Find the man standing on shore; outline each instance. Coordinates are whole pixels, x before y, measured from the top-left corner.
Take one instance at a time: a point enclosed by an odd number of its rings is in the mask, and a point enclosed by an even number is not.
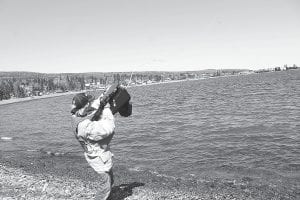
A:
[[[99,107],[100,103],[101,97],[94,100],[92,96],[81,93],[75,95],[73,99],[71,112],[72,114],[72,124],[75,136],[82,146],[84,150],[84,154],[85,158],[89,164],[100,176],[101,182],[99,186],[99,189],[96,195],[96,200],[106,200],[110,195],[112,187],[113,181],[113,177],[112,168],[113,164],[112,159],[113,154],[111,152],[109,146],[114,134],[115,124],[115,120],[110,108],[110,104],[107,103],[102,112],[100,119],[96,121],[92,121],[92,118]]]

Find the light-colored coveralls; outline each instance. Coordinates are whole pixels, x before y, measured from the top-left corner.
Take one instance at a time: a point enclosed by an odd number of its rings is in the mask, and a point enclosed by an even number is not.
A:
[[[107,199],[110,194],[113,182],[112,165],[113,167],[112,157],[113,155],[110,150],[109,144],[114,134],[115,124],[115,120],[110,108],[109,104],[107,104],[104,109],[101,118],[97,121],[91,121],[91,119],[97,110],[88,113],[86,117],[81,117],[79,113],[83,113],[87,106],[86,106],[78,111],[72,116],[73,126],[74,132],[76,137],[84,149],[85,150],[84,154],[85,158],[90,166],[101,176],[101,180],[100,187],[96,195],[96,199],[103,200]],[[92,102],[91,107],[98,109],[100,103],[100,99],[97,99]]]

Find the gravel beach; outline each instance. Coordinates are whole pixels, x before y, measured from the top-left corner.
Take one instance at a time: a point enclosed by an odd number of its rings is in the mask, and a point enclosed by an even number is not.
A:
[[[166,200],[168,199],[175,200],[226,200],[243,199],[247,200],[268,199],[296,199],[300,196],[293,190],[288,189],[280,191],[276,190],[275,186],[261,185],[257,187],[251,184],[251,180],[246,178],[239,180],[220,180],[214,179],[192,180],[177,179],[159,175],[155,176],[148,172],[141,172],[137,170],[127,170],[121,166],[114,168],[115,182],[112,192],[111,200]],[[26,200],[41,199],[93,199],[97,189],[97,179],[92,169],[88,167],[86,174],[77,174],[77,171],[68,173],[69,169],[64,169],[67,171],[58,171],[54,168],[47,173],[44,172],[50,168],[44,167],[50,164],[45,162],[45,165],[36,166],[37,162],[29,164],[24,163],[20,163],[17,169],[15,163],[6,162],[0,165],[0,197],[5,200],[14,199],[22,199]]]
[[[30,174],[20,169],[16,169],[0,165],[0,177],[1,175],[0,186],[1,190],[0,195],[1,199],[73,199],[93,199],[97,189],[97,182],[83,181],[78,179],[61,177],[56,177],[52,175]],[[196,196],[191,196],[191,194],[183,194],[177,191],[165,190],[144,187],[145,183],[133,182],[129,184],[122,184],[118,186],[114,186],[111,199],[118,200],[125,199],[129,200],[148,199],[203,199]]]

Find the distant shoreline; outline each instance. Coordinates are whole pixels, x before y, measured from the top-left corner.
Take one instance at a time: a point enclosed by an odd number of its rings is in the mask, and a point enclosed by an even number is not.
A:
[[[81,92],[79,91],[70,91],[72,92],[58,93],[51,94],[40,96],[36,96],[20,98],[13,98],[5,100],[0,101],[0,106],[3,105],[11,104],[16,103],[29,101],[41,99],[57,97],[62,96],[74,94]]]
[[[20,98],[13,98],[5,100],[1,100],[0,102],[0,106],[2,105],[6,105],[16,103],[30,101],[34,100],[50,98],[75,94],[82,92],[95,91],[92,89],[88,90],[76,91],[62,92],[64,93],[54,93],[46,95],[39,96],[35,96]],[[137,84],[128,86],[128,88],[138,87],[145,86],[156,85],[163,84],[176,83],[181,82],[192,81],[203,80],[213,78],[220,78],[218,77],[210,77],[206,78],[190,79],[176,80],[160,82],[156,82],[144,84]],[[219,76],[222,77],[230,77],[228,76]],[[237,75],[232,75],[235,76]],[[100,89],[95,89],[98,90]]]
[[[129,87],[135,87],[146,86],[153,85],[166,84],[171,83],[182,82],[189,81],[198,80],[202,80],[200,79],[184,79],[182,80],[176,80],[168,81],[160,82],[156,82],[144,84],[136,84],[128,86]]]
[[[13,98],[5,100],[1,100],[0,102],[0,106],[2,105],[6,105],[16,103],[29,101],[41,99],[51,98],[56,97],[63,96],[80,93],[81,92],[93,91],[92,88],[91,90],[73,91],[66,92],[60,93],[56,93],[45,95],[39,96],[35,96],[20,98]],[[189,80],[179,80],[175,81],[161,82],[145,84],[137,85],[132,85],[128,87],[135,87],[151,85],[164,84],[168,83],[181,82],[186,81],[190,81],[191,79]],[[200,79],[192,79],[195,80],[202,80]]]

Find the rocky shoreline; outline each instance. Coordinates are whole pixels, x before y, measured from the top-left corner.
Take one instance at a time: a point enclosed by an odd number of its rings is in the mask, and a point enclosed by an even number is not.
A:
[[[53,176],[45,175],[44,176],[40,174],[36,175],[32,175],[27,173],[20,169],[15,169],[0,165],[0,175],[1,177],[0,182],[1,190],[0,195],[1,199],[91,199],[94,192],[95,192],[93,188],[87,188],[87,185],[80,181],[73,179],[65,180],[57,178]]]
[[[21,169],[17,169],[0,165],[0,195],[1,199],[22,199],[26,200],[43,199],[83,199],[93,199],[97,189],[97,182],[80,180],[72,178],[58,177],[52,175],[30,174]],[[203,199],[196,196],[193,197],[189,195],[181,193],[177,191],[172,191],[152,189],[144,186],[145,183],[133,182],[128,184],[123,184],[113,187],[111,200],[130,200],[163,199]]]
[[[297,199],[298,194],[294,193],[293,191],[277,190],[266,185],[255,186],[251,184],[251,179],[244,178],[240,180],[226,180],[214,179],[192,180],[184,180],[179,178],[175,180],[160,175],[154,176],[148,172],[128,171],[123,167],[114,167],[115,181],[110,200],[204,200],[233,200],[284,199]],[[34,163],[29,171],[30,166],[24,166],[24,163],[16,168],[7,163],[4,163],[0,165],[0,198],[5,200],[16,199],[32,200],[39,199],[62,199],[81,199],[86,200],[94,198],[97,191],[97,178],[94,177],[93,171],[89,168],[85,174],[80,174],[78,177],[72,176],[61,170],[54,172],[58,169],[53,169],[48,173],[42,173],[47,169],[41,166],[33,167]],[[32,171],[38,171],[34,174]]]

